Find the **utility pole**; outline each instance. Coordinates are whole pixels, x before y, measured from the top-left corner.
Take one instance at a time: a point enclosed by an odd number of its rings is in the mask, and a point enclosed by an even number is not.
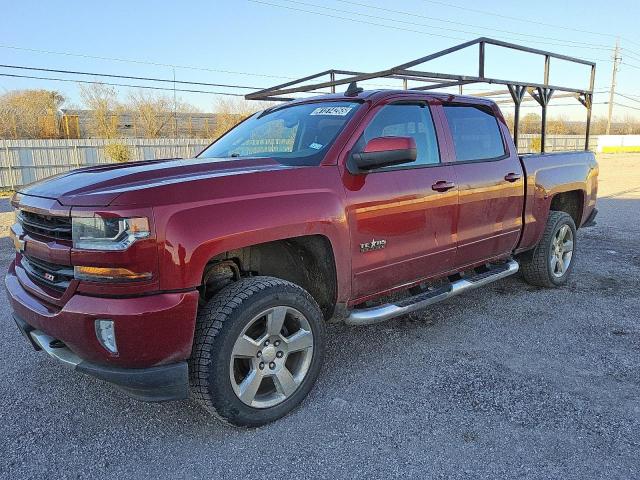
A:
[[[173,106],[174,134],[174,138],[178,138],[178,129],[177,110],[176,87],[176,76],[175,67],[173,67]]]
[[[612,76],[611,83],[609,99],[608,112],[608,117],[606,130],[606,134],[609,135],[610,133],[613,109],[616,84],[616,76],[619,66],[621,60],[619,46],[619,40],[617,40],[613,56]]]

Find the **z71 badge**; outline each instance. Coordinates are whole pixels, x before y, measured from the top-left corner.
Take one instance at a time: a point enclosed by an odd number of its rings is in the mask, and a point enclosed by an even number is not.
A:
[[[369,242],[363,243],[360,244],[360,249],[361,253],[363,253],[375,250],[380,250],[385,248],[386,246],[387,241],[385,240],[377,240],[373,239]]]

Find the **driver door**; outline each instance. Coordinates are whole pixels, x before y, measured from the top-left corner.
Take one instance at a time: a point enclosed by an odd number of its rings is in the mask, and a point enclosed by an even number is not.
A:
[[[343,175],[347,204],[347,214],[351,237],[352,271],[352,300],[356,303],[367,298],[452,269],[456,250],[455,230],[458,194],[452,165],[442,163],[437,133],[442,128],[439,122],[434,122],[429,105],[426,101],[415,102],[402,102],[385,104],[373,109],[350,153],[361,152],[368,141],[381,136],[409,136],[414,138],[417,148],[416,162],[390,167],[386,167],[360,174],[352,174],[345,169]],[[450,186],[445,189],[438,188],[445,182]]]

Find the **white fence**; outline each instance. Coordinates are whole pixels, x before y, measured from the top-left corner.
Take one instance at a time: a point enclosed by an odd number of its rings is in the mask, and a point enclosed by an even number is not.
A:
[[[80,167],[113,162],[105,153],[105,146],[111,142],[101,139],[83,139],[79,140],[0,140],[0,189],[10,189]],[[189,158],[200,152],[209,142],[201,139],[120,139],[116,142],[129,146],[133,160],[169,158]],[[621,136],[617,135],[605,136],[590,137],[590,149],[597,152],[640,151],[640,135]],[[584,149],[584,135],[548,135],[546,141],[546,152]],[[538,152],[540,145],[540,135],[524,134],[519,136],[519,152],[524,153]]]
[[[78,140],[0,140],[0,189],[11,189],[60,173],[66,172],[75,168],[113,162],[105,153],[105,146],[111,142],[101,139],[82,139]],[[168,158],[188,158],[198,154],[210,141],[199,139],[120,139],[116,142],[129,146],[133,160]]]
[[[585,135],[547,135],[545,143],[545,152],[580,150],[584,149],[585,139]],[[541,136],[537,134],[519,134],[519,145],[518,149],[520,153],[536,153],[540,151]],[[597,151],[599,141],[602,136],[590,136],[590,140],[589,144],[590,150]]]
[[[610,153],[640,152],[640,135],[609,135],[607,136],[601,136],[598,145],[597,152]]]

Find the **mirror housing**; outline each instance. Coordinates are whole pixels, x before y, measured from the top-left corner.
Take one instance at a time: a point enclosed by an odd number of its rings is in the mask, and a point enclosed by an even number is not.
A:
[[[347,163],[348,170],[353,174],[364,173],[379,168],[414,162],[417,157],[417,150],[415,139],[411,137],[377,137],[370,140],[366,145],[363,152],[353,153],[350,157]]]

